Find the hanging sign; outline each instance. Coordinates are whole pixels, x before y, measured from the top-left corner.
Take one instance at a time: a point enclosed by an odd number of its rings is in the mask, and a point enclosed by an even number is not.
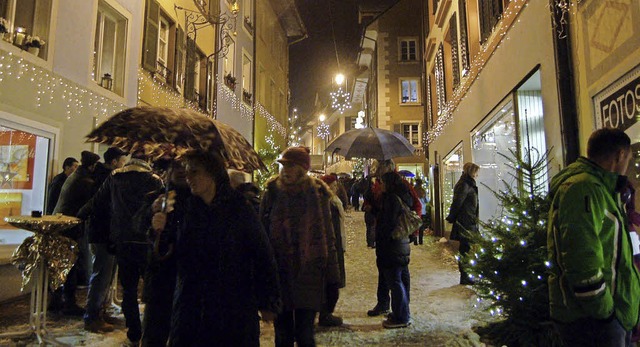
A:
[[[595,111],[596,128],[608,127],[626,130],[638,122],[640,115],[640,65],[628,73],[593,98]]]

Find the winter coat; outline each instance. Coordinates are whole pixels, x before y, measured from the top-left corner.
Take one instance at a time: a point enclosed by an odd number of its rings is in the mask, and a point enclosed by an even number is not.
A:
[[[346,285],[346,275],[344,255],[346,248],[346,238],[344,224],[345,213],[340,200],[337,196],[333,195],[331,201],[331,216],[335,239],[337,258],[340,271],[340,279],[339,288],[344,288]]]
[[[475,179],[463,173],[454,187],[454,193],[448,216],[446,218],[447,221],[453,224],[451,235],[451,240],[459,240],[464,237],[466,232],[478,232],[479,207],[478,190]]]
[[[114,170],[100,188],[93,199],[92,206],[93,211],[110,211],[109,236],[109,241],[117,246],[123,243],[132,242],[147,242],[146,230],[138,230],[134,218],[144,204],[145,196],[154,192],[162,187],[162,182],[159,177],[151,172],[151,167],[144,161],[137,159],[132,159],[122,168]]]
[[[409,191],[405,190],[398,195],[387,192],[383,192],[380,198],[381,209],[374,211],[376,218],[376,261],[379,268],[387,268],[408,265],[410,260],[410,243],[408,237],[400,240],[396,240],[391,236],[400,215],[402,207],[396,196],[398,196],[407,206],[411,207],[413,199]]]
[[[285,310],[304,309],[319,311],[323,308],[325,285],[339,286],[341,279],[338,265],[335,238],[331,220],[330,203],[331,193],[328,186],[319,179],[307,176],[296,187],[283,187],[277,176],[269,181],[261,203],[260,214],[263,224],[267,230],[277,261]]]
[[[573,322],[581,318],[606,319],[614,315],[628,332],[637,324],[640,304],[640,277],[633,261],[630,236],[628,232],[626,217],[617,188],[624,186],[626,177],[607,171],[586,158],[582,157],[552,178],[550,196],[552,203],[549,214],[547,237],[548,254],[550,263],[549,292],[551,318],[563,322]]]
[[[68,176],[63,172],[55,176],[52,180],[48,188],[47,197],[47,201],[46,214],[49,215],[53,214],[53,211],[56,205],[59,198],[62,187]]]
[[[87,234],[88,242],[94,244],[105,244],[109,243],[109,235],[110,231],[109,227],[110,223],[110,213],[109,209],[95,210],[92,209],[93,203],[93,197],[80,209],[78,217],[79,217],[85,220],[85,231]],[[102,163],[98,162],[92,175],[95,181],[97,189],[99,189],[113,171],[109,169]]]
[[[80,166],[76,171],[69,176],[62,187],[59,199],[53,211],[54,214],[61,213],[64,215],[77,217],[80,209],[95,193],[97,189],[95,182],[90,171],[84,166]],[[82,224],[63,232],[63,235],[74,238],[81,236],[84,229]]]
[[[212,203],[208,205],[198,196],[189,196],[183,224],[179,229],[176,247],[176,256],[178,267],[178,276],[172,317],[171,346],[231,346],[244,345],[245,334],[257,334],[251,339],[259,340],[259,322],[258,309],[278,312],[281,305],[275,258],[267,236],[254,210],[242,195],[228,186],[219,187]]]

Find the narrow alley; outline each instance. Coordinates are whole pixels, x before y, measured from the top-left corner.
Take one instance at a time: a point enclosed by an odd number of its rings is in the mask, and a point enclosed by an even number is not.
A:
[[[478,320],[487,319],[486,313],[474,308],[475,298],[473,291],[467,286],[458,285],[458,272],[454,257],[455,246],[450,243],[440,243],[436,238],[426,237],[424,245],[412,246],[410,270],[411,274],[411,305],[412,325],[403,329],[386,329],[381,326],[382,317],[368,317],[366,311],[374,307],[377,281],[374,250],[366,247],[363,212],[349,211],[345,220],[348,243],[346,257],[347,287],[341,290],[336,313],[344,319],[344,326],[336,328],[316,327],[316,343],[320,346],[482,346],[479,336],[473,332],[472,327],[479,324]],[[75,346],[120,346],[126,339],[123,315],[119,314],[120,323],[114,333],[96,334],[85,331],[81,319],[72,319],[51,315],[48,324],[50,335],[63,343]],[[26,327],[29,303],[26,296],[19,300],[0,306],[0,332],[18,331]],[[272,325],[263,323],[261,327],[261,346],[274,346],[274,333]],[[0,346],[26,346],[37,345],[36,340],[18,341],[0,340]],[[80,295],[86,295],[84,290]]]

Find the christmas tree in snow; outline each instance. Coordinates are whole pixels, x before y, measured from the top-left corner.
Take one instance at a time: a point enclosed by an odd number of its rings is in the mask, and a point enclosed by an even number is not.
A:
[[[272,176],[278,173],[279,169],[278,163],[276,161],[281,152],[281,148],[275,144],[275,141],[273,137],[273,134],[269,134],[265,139],[267,146],[258,150],[258,154],[260,158],[263,162],[269,171],[256,171],[255,182],[261,190],[264,190],[266,181]]]
[[[548,184],[548,153],[540,153],[535,149],[530,149],[520,158],[515,151],[507,158],[517,185],[512,186],[504,182],[504,190],[492,192],[497,198],[503,210],[502,215],[485,223],[481,222],[481,232],[469,235],[472,246],[471,250],[462,261],[467,271],[475,282],[474,288],[477,293],[479,302],[486,302],[490,314],[504,318],[478,331],[497,345],[520,346],[552,346],[559,345],[550,320],[548,307],[546,230],[549,202],[547,198]]]

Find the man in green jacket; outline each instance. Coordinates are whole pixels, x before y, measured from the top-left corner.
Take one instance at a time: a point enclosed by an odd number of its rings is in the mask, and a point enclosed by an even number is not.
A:
[[[552,202],[549,217],[547,241],[551,273],[549,277],[550,314],[566,346],[629,346],[631,330],[638,322],[640,302],[640,277],[633,263],[631,244],[625,213],[620,198],[619,190],[627,184],[625,175],[631,156],[630,138],[620,129],[603,128],[596,131],[589,138],[587,152],[588,158],[581,157],[552,178],[550,195]]]

